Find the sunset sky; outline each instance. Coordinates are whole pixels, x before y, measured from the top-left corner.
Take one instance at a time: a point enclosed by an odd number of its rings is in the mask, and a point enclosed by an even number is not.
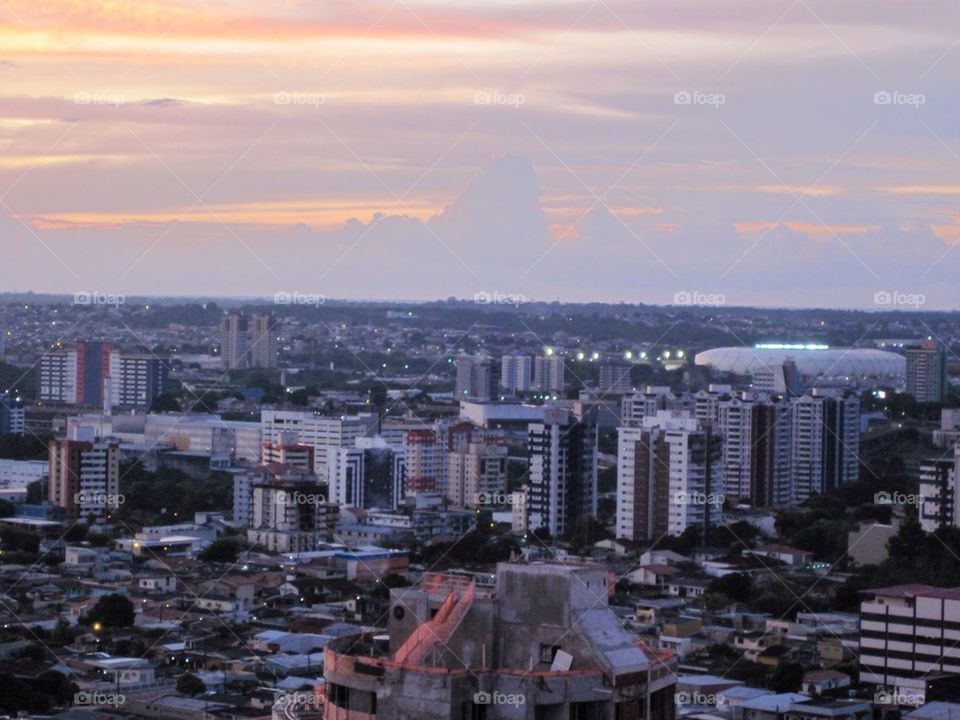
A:
[[[341,297],[428,299],[496,291],[549,300],[671,303],[678,292],[722,293],[730,304],[873,307],[875,292],[923,293],[928,308],[960,307],[960,33],[960,4],[953,0],[342,0],[0,0],[0,287],[4,290],[253,296],[295,291]]]

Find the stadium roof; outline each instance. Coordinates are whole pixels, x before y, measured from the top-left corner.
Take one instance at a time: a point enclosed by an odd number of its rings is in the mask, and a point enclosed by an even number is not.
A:
[[[902,377],[905,373],[906,359],[899,354],[870,348],[830,348],[814,345],[778,346],[757,347],[725,347],[707,350],[696,355],[695,364],[699,366],[708,366],[717,371],[746,375],[762,370],[780,367],[786,360],[793,360],[800,374],[806,376],[845,377]]]

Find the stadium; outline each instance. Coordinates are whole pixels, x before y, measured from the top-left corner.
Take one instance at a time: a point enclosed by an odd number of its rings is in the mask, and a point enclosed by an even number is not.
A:
[[[756,372],[781,367],[786,360],[794,361],[799,375],[807,377],[844,378],[866,378],[902,380],[905,374],[906,360],[904,356],[891,352],[869,348],[831,348],[821,345],[805,345],[771,344],[752,347],[724,347],[707,350],[697,354],[695,358],[695,365],[708,367],[717,372],[728,372],[740,375],[751,375]]]

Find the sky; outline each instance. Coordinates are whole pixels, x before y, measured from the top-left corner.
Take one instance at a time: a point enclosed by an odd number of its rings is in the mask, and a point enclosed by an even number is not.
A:
[[[960,4],[951,0],[239,0],[0,0],[0,289],[37,292],[265,296],[297,293],[337,298],[434,299],[451,296],[542,300],[924,309],[956,309],[960,253]]]

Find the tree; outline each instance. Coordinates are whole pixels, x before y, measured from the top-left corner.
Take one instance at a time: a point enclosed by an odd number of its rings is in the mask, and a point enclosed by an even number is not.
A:
[[[237,540],[229,538],[222,538],[215,541],[205,548],[199,555],[199,559],[206,562],[235,563],[239,556],[241,547]]]
[[[198,677],[189,672],[179,676],[176,682],[176,691],[181,694],[193,697],[206,691],[206,684]]]
[[[180,410],[180,402],[177,396],[171,393],[165,393],[155,397],[151,405],[150,411],[154,413],[177,412]]]
[[[707,593],[724,595],[736,602],[745,602],[749,601],[753,593],[753,582],[749,575],[742,573],[732,573],[720,577],[714,578],[709,584],[706,591]]]
[[[87,615],[88,620],[91,625],[98,623],[104,627],[130,627],[134,624],[135,616],[133,605],[130,600],[120,594],[110,594],[101,597]]]
[[[803,665],[792,661],[786,661],[778,664],[770,673],[768,677],[768,684],[769,688],[778,693],[795,692],[800,689],[805,671]]]
[[[301,389],[289,394],[289,399],[292,404],[299,407],[307,407],[309,404],[309,392],[305,389]]]

